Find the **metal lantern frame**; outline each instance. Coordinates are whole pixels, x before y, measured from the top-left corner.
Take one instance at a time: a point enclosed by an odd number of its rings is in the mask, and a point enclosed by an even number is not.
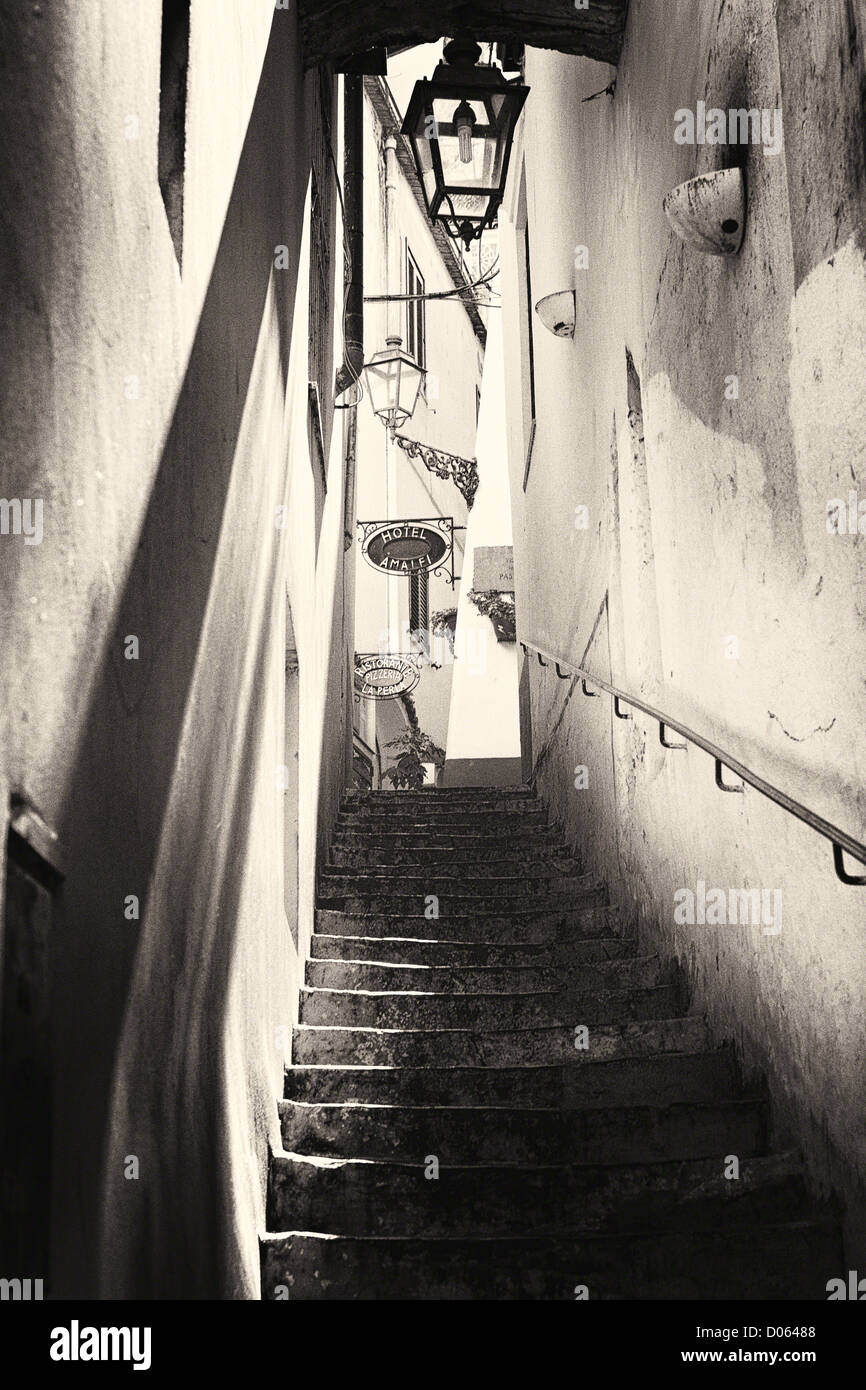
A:
[[[462,240],[466,248],[494,223],[504,195],[516,125],[530,90],[528,86],[508,81],[498,67],[477,66],[481,51],[476,43],[456,40],[445,47],[445,61],[436,68],[433,77],[416,83],[401,130],[409,138],[430,220],[442,222],[451,237]],[[440,143],[443,137],[459,140],[459,125],[467,125],[466,106],[475,118],[470,126],[473,145],[480,140],[495,142],[491,164],[496,180],[486,185],[446,178]],[[436,103],[452,103],[453,117],[448,123],[437,119]],[[478,204],[485,200],[485,206],[474,211],[460,210],[457,200],[471,198]]]
[[[391,432],[393,438],[397,429],[413,416],[427,371],[402,346],[402,339],[397,336],[388,337],[386,348],[376,353],[364,367],[367,390],[374,413]],[[408,389],[404,389],[404,382],[408,384]],[[412,383],[413,376],[417,379]]]

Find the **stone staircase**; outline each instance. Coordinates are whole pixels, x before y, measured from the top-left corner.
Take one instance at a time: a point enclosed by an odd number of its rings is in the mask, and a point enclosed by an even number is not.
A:
[[[271,1156],[267,1234],[262,1241],[262,1297],[301,1299],[699,1299],[826,1298],[825,1284],[843,1265],[837,1217],[808,1196],[796,1156],[768,1153],[768,1117],[764,1096],[743,1090],[730,1051],[711,1048],[702,1019],[688,1014],[673,970],[656,956],[640,956],[595,883],[568,856],[531,791],[519,789],[347,793],[336,832],[330,865],[321,875],[316,925],[280,1112],[284,1151]],[[739,1179],[723,1176],[730,1155],[739,1158]]]

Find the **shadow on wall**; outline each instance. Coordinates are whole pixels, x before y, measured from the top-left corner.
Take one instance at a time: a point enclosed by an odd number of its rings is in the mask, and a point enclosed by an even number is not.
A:
[[[276,557],[271,494],[281,487],[285,461],[282,412],[273,397],[286,382],[307,166],[303,83],[293,27],[277,12],[198,331],[90,709],[60,826],[70,863],[55,971],[55,1135],[64,1137],[54,1194],[54,1292],[63,1296],[96,1294],[114,1297],[216,1297],[248,1292],[231,1224],[233,1174],[225,1152],[227,1052],[253,1040],[226,1036],[226,1017],[238,935],[246,840],[259,787],[278,826],[279,788],[255,768],[269,693],[268,645],[276,645],[279,679],[283,639],[274,605]],[[258,907],[282,930],[281,879],[274,875]],[[274,276],[274,305],[268,294],[275,247],[291,247],[293,267]],[[255,400],[254,370],[266,351],[269,399]],[[105,1160],[104,1253],[98,1249],[100,1181]],[[124,901],[134,893],[140,900],[141,925],[124,919]],[[140,661],[124,661],[124,637],[139,636]],[[139,1180],[124,1179],[124,1157],[139,1159]],[[274,989],[263,960],[262,1008]]]

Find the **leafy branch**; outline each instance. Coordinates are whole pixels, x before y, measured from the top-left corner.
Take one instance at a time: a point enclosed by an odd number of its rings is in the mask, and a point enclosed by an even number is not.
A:
[[[383,778],[391,781],[396,789],[406,789],[417,790],[425,784],[425,763],[441,768],[445,762],[445,752],[420,727],[414,702],[410,694],[406,693],[401,697],[409,723],[409,730],[387,743],[386,747],[401,750],[400,754],[394,763],[385,770]]]

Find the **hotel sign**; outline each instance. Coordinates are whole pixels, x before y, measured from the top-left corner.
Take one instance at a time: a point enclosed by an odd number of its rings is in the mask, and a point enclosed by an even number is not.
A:
[[[453,517],[381,521],[359,522],[362,532],[362,553],[369,564],[379,571],[392,576],[411,576],[422,572],[443,574],[453,584]]]
[[[420,678],[420,666],[418,658],[412,655],[400,654],[355,654],[354,683],[356,697],[380,700],[396,698],[414,689]]]

